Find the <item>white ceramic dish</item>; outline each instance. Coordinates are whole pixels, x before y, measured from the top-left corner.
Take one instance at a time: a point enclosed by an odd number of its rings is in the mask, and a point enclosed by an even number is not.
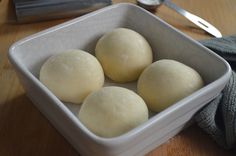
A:
[[[85,155],[108,156],[120,156],[143,155],[163,143],[183,129],[183,128],[196,112],[208,102],[218,95],[228,81],[231,74],[230,66],[220,57],[190,38],[175,29],[155,16],[144,10],[134,5],[128,4],[118,4],[97,11],[51,28],[28,37],[17,42],[10,47],[9,58],[19,77],[28,95],[35,105],[49,120],[80,154]],[[59,100],[38,80],[38,76],[41,65],[49,56],[67,49],[79,48],[93,53],[96,42],[103,33],[118,27],[124,27],[132,29],[142,34],[148,41],[153,49],[155,60],[163,58],[175,59],[192,67],[198,71],[202,76],[206,84],[204,87],[156,115],[151,117],[148,121],[127,133],[119,137],[107,139],[96,136],[82,125],[73,112],[78,111],[79,107],[63,103]],[[135,90],[135,83],[121,85]],[[106,85],[112,85],[112,82],[106,82]]]

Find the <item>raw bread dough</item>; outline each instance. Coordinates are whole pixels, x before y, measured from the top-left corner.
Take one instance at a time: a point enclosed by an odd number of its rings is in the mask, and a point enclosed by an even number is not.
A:
[[[81,122],[90,130],[99,136],[106,137],[115,137],[127,132],[148,120],[148,110],[146,105],[142,98],[138,95],[132,91],[125,88],[112,86],[113,87],[105,87],[98,91],[92,92],[85,100],[80,110],[78,115]]]
[[[203,81],[200,75],[193,69],[177,61],[164,59],[157,61],[146,68],[141,75],[138,81],[138,85],[137,87],[139,95],[143,98],[150,109],[155,112],[159,112],[183,98],[189,95],[203,86]]]
[[[77,104],[81,103],[87,95],[91,92],[99,89],[103,86],[104,80],[104,75],[103,70],[100,64],[96,58],[92,55],[88,53],[81,50],[69,50],[62,53],[55,55],[51,57],[45,62],[41,68],[40,73],[40,81],[50,90],[61,100],[67,102],[71,102]]]
[[[152,51],[150,46],[143,36],[132,30],[124,28],[119,28],[107,33],[99,39],[95,50],[96,56],[102,65],[105,73],[108,77],[116,82],[123,82],[121,83],[137,80],[139,76],[144,69],[146,67],[152,63]]]

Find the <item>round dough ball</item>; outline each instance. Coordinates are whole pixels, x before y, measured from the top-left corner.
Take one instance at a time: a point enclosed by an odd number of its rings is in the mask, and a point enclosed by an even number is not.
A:
[[[98,59],[102,65],[105,73],[108,77],[116,82],[120,82],[122,83],[137,80],[139,76],[144,69],[146,67],[152,63],[152,51],[150,46],[143,36],[132,30],[123,28],[118,28],[106,34],[100,38],[96,46],[95,52]]]
[[[103,70],[100,64],[96,58],[92,55],[88,53],[81,50],[69,50],[62,53],[55,55],[51,57],[45,62],[41,68],[40,73],[40,81],[60,99],[60,100],[77,104],[81,103],[88,94],[93,91],[98,90],[103,86],[104,80],[104,75]]]
[[[99,136],[106,137],[115,137],[125,133],[141,124],[142,123],[148,120],[148,110],[146,105],[142,98],[138,95],[132,91],[125,88],[111,86],[113,87],[105,87],[98,91],[93,92],[86,98],[80,110],[78,115],[80,120],[86,127]]]
[[[138,81],[138,85],[137,87],[139,95],[144,99],[150,109],[155,112],[159,112],[178,101],[194,92],[199,89],[203,86],[203,81],[200,75],[193,69],[179,62],[172,60],[163,59],[155,62],[145,69],[141,75]]]

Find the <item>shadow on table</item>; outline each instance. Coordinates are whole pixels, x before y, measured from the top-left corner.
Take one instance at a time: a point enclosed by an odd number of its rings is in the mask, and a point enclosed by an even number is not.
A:
[[[206,153],[207,156],[223,156],[221,155],[227,156],[231,156],[235,155],[233,152],[233,150],[225,150],[218,145],[216,143],[213,139],[211,139],[209,135],[208,135],[201,129],[196,125],[198,124],[195,124],[190,127],[182,132],[181,135],[181,136],[187,144],[189,144],[193,147],[200,149],[208,149],[204,152]],[[207,151],[209,151],[209,153],[206,152]]]
[[[72,156],[76,156],[78,155],[74,149],[69,144],[50,124],[42,115],[33,105],[25,94],[18,97],[0,105],[0,155],[7,156],[28,156],[32,155],[37,156],[37,155],[50,156],[55,155],[60,156],[66,156],[64,155]]]
[[[160,146],[162,148],[158,148],[148,154],[147,156],[155,156],[159,155],[164,156],[170,156],[168,155],[175,156],[187,156],[191,155],[198,156],[232,156],[236,155],[232,152],[234,151],[229,151],[225,150],[220,147],[201,129],[195,124],[193,124],[193,125],[187,128],[179,134],[172,139],[171,139],[166,143]]]
[[[7,23],[16,23],[16,16],[14,8],[14,5],[12,0],[8,0],[4,2],[7,3],[6,6],[5,21]]]

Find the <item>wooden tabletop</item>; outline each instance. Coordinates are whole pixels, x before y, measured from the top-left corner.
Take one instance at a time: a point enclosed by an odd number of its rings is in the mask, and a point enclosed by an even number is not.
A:
[[[26,96],[25,92],[18,80],[16,74],[9,63],[7,56],[8,49],[11,44],[19,39],[42,30],[69,20],[70,19],[66,19],[26,24],[14,24],[15,20],[14,12],[13,11],[11,1],[7,0],[0,0],[0,156],[29,156],[33,155],[54,156],[75,156],[79,155],[72,147],[57,131],[41,113],[33,106],[31,101]],[[170,156],[168,155],[175,156],[228,156],[233,155],[232,151],[227,151],[222,149],[206,134],[199,128],[195,124],[182,132],[164,144],[150,152],[147,156]],[[223,35],[236,34],[236,0],[173,0],[173,2],[191,12],[205,19],[219,29]],[[212,38],[210,36],[173,11],[164,6],[160,6],[155,14],[183,32],[196,39]],[[126,2],[134,3],[136,1],[118,0],[114,0],[113,3]]]

